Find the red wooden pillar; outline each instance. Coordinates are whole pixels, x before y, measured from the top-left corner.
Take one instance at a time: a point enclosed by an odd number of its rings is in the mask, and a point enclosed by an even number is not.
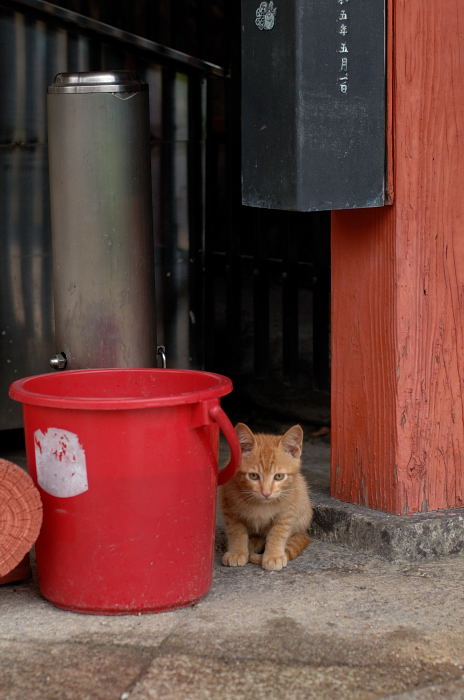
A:
[[[393,38],[389,87],[394,196],[393,205],[377,209],[334,212],[332,218],[332,447],[331,488],[333,497],[390,512],[402,514],[464,506],[464,4],[459,0],[389,0],[390,34]]]

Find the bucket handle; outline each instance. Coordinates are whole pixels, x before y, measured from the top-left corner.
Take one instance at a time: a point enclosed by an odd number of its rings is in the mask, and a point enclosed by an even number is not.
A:
[[[226,438],[230,452],[230,461],[225,467],[218,472],[218,485],[221,485],[233,478],[240,464],[241,456],[241,450],[238,438],[233,426],[229,419],[222,409],[219,404],[209,407],[209,414],[212,420],[216,422]]]

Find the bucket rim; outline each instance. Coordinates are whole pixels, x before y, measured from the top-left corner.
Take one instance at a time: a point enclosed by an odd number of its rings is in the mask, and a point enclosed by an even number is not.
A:
[[[202,370],[147,368],[93,368],[89,369],[66,370],[62,372],[33,375],[16,380],[9,387],[9,397],[25,405],[66,409],[95,410],[114,410],[137,409],[191,404],[222,397],[233,390],[233,383],[227,376]],[[59,381],[59,377],[72,375],[111,374],[116,373],[125,374],[180,375],[200,375],[211,378],[211,385],[201,389],[157,396],[111,397],[91,397],[61,396],[34,390],[30,385],[44,379],[50,380],[54,377]]]

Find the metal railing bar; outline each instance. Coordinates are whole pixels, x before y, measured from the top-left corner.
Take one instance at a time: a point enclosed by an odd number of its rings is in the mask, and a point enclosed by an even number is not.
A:
[[[262,210],[256,209],[254,213],[254,220],[251,233],[254,239],[253,293],[254,346],[254,365],[256,377],[262,377],[268,374],[270,366],[270,296],[269,263],[265,253],[266,248],[265,241],[265,231],[262,224]]]
[[[284,374],[289,378],[296,378],[298,374],[299,358],[299,315],[298,311],[299,303],[298,256],[297,220],[290,212],[286,218],[287,223],[285,240],[286,246],[285,258],[283,263],[282,276],[282,354]]]
[[[176,171],[175,164],[175,73],[171,67],[162,67],[162,91],[161,95],[162,127],[162,140],[160,154],[160,169],[161,177],[159,205],[160,209],[162,238],[165,243],[163,265],[165,270],[164,291],[166,301],[164,305],[164,315],[165,343],[169,351],[177,351],[176,322],[179,303],[178,288],[178,282],[179,266],[175,263],[179,258],[177,247],[177,216],[175,196]]]
[[[202,75],[189,75],[188,80],[188,127],[187,172],[188,206],[189,254],[189,297],[190,301],[189,318],[189,343],[191,360],[194,368],[203,368],[205,364],[204,357],[205,335],[204,311],[205,303],[204,267],[205,183],[205,162],[204,105],[206,82]]]
[[[198,71],[206,75],[224,78],[229,77],[223,67],[198,58],[159,43],[67,9],[42,0],[0,0],[0,6],[20,11],[29,9],[41,15],[98,35],[155,55],[160,59],[170,62],[186,71],[191,70]]]
[[[205,332],[204,359],[205,367],[217,366],[217,361],[220,357],[220,351],[217,334],[213,331],[217,326],[216,312],[217,292],[218,282],[212,253],[216,232],[217,223],[218,177],[217,165],[219,161],[218,143],[215,138],[207,138],[213,131],[214,103],[213,89],[208,89],[206,95],[206,136],[204,159],[204,254],[204,310],[203,315]]]
[[[285,262],[284,258],[270,257],[265,257],[264,260],[271,265],[276,266],[282,266]],[[313,269],[315,264],[311,261],[298,260],[296,264],[298,268],[304,268]],[[241,260],[247,262],[254,262],[255,256],[248,253],[238,253],[237,256]],[[212,250],[208,253],[219,258],[226,258],[228,254],[228,251],[222,250]]]

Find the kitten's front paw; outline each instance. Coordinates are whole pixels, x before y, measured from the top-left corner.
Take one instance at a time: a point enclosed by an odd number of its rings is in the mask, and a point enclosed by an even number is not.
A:
[[[288,560],[287,556],[285,554],[276,556],[264,554],[262,558],[262,567],[267,570],[280,570],[287,566]]]
[[[223,556],[222,560],[222,564],[226,566],[241,566],[245,565],[248,561],[248,553],[240,553],[227,551]]]

